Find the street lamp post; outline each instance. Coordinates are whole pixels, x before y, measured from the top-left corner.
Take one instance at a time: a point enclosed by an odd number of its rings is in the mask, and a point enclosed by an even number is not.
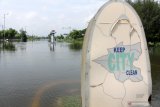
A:
[[[5,14],[4,15],[4,25],[3,26],[4,30],[4,34],[3,41],[5,41],[5,30],[6,24],[5,19],[6,21],[6,15],[8,15],[8,13],[7,13]]]

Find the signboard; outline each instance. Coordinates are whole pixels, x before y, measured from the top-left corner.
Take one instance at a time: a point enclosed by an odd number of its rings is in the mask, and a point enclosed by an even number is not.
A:
[[[128,3],[117,0],[118,1],[111,1],[102,6],[98,12],[89,23],[85,37],[83,46],[82,59],[81,85],[82,107],[149,107],[150,105],[148,100],[152,93],[152,87],[151,74],[150,63],[146,39],[142,24],[139,17],[135,11]]]

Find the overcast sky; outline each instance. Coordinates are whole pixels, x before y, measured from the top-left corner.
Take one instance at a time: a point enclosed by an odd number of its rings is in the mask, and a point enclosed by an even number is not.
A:
[[[8,13],[8,15],[6,15],[6,28],[14,28],[18,30],[26,27],[28,34],[33,35],[31,34],[42,36],[46,36],[52,29],[56,30],[57,34],[62,34],[67,32],[72,29],[82,29],[86,27],[88,23],[88,22],[103,4],[109,0],[0,0],[0,30],[2,29],[3,21],[3,15],[4,13]]]

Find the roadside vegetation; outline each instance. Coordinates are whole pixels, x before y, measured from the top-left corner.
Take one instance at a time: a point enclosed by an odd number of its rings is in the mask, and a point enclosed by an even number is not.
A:
[[[77,42],[82,42],[86,31],[86,29],[82,29],[84,30],[73,30],[67,35],[66,36],[64,35],[57,36],[56,39],[58,41],[65,41],[70,43]]]
[[[27,32],[25,30],[21,29],[18,31],[12,28],[11,28],[4,30],[0,30],[0,50],[11,51],[15,51],[16,49],[16,48],[13,42],[22,42],[33,41],[43,39],[48,39],[48,37],[41,37],[33,35],[32,36],[28,35],[27,36]]]
[[[56,104],[57,102],[56,106],[59,107],[82,107],[81,102],[81,100],[80,96],[66,96],[58,98]]]
[[[20,28],[19,32],[12,28],[10,28],[6,30],[1,30],[0,33],[0,41],[6,41],[4,40],[11,41],[21,41],[26,42],[27,40],[27,32],[25,30],[21,29]]]
[[[126,0],[137,12],[141,19],[145,32],[147,40],[148,46],[153,47],[160,46],[160,3],[156,2],[158,1],[150,0]],[[62,42],[64,41],[67,42],[74,44],[78,44],[81,45],[85,34],[86,29],[82,29],[84,30],[73,30],[67,35],[60,35],[56,37],[57,41]]]
[[[128,3],[132,5],[135,10],[136,10],[140,17],[143,24],[147,40],[148,44],[148,46],[160,46],[160,2],[153,0],[126,0]],[[20,41],[25,42],[28,40],[34,40],[45,39],[49,39],[50,37],[51,36],[45,37],[41,37],[33,35],[27,35],[27,32],[23,29],[21,29],[18,31],[12,28],[11,28],[4,30],[0,30],[0,42],[5,41]],[[68,34],[56,36],[55,39],[60,42],[66,42],[74,44],[77,46],[80,45],[82,45],[84,36],[86,31],[86,29],[82,29],[84,30],[73,30]]]
[[[56,40],[59,42],[66,42],[70,43],[70,48],[72,49],[76,49],[74,50],[78,49],[78,50],[82,48],[83,40],[85,35],[86,29],[82,29],[84,30],[73,30],[67,35],[61,35],[56,37]]]
[[[21,29],[18,31],[12,28],[11,28],[4,30],[0,30],[0,42],[6,41],[10,42],[17,41],[23,42],[27,42],[27,40],[35,40],[44,39],[48,39],[48,37],[41,37],[33,35],[27,35],[27,32],[23,29]]]
[[[131,0],[127,0],[127,2],[133,6],[133,7],[137,12],[140,17],[143,24],[143,25],[147,39],[148,45],[151,46],[160,46],[160,3],[158,1],[152,0],[134,0],[136,1]]]

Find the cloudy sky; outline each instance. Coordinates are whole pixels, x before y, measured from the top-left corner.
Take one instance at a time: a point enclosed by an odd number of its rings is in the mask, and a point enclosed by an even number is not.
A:
[[[0,0],[0,30],[2,29],[3,21],[3,17],[4,13],[8,13],[8,15],[6,15],[6,28],[14,28],[18,30],[22,28],[26,28],[28,34],[33,35],[31,34],[42,36],[46,36],[52,29],[56,29],[57,34],[61,34],[66,33],[72,29],[82,29],[86,27],[88,23],[88,22],[102,5],[109,0]]]

